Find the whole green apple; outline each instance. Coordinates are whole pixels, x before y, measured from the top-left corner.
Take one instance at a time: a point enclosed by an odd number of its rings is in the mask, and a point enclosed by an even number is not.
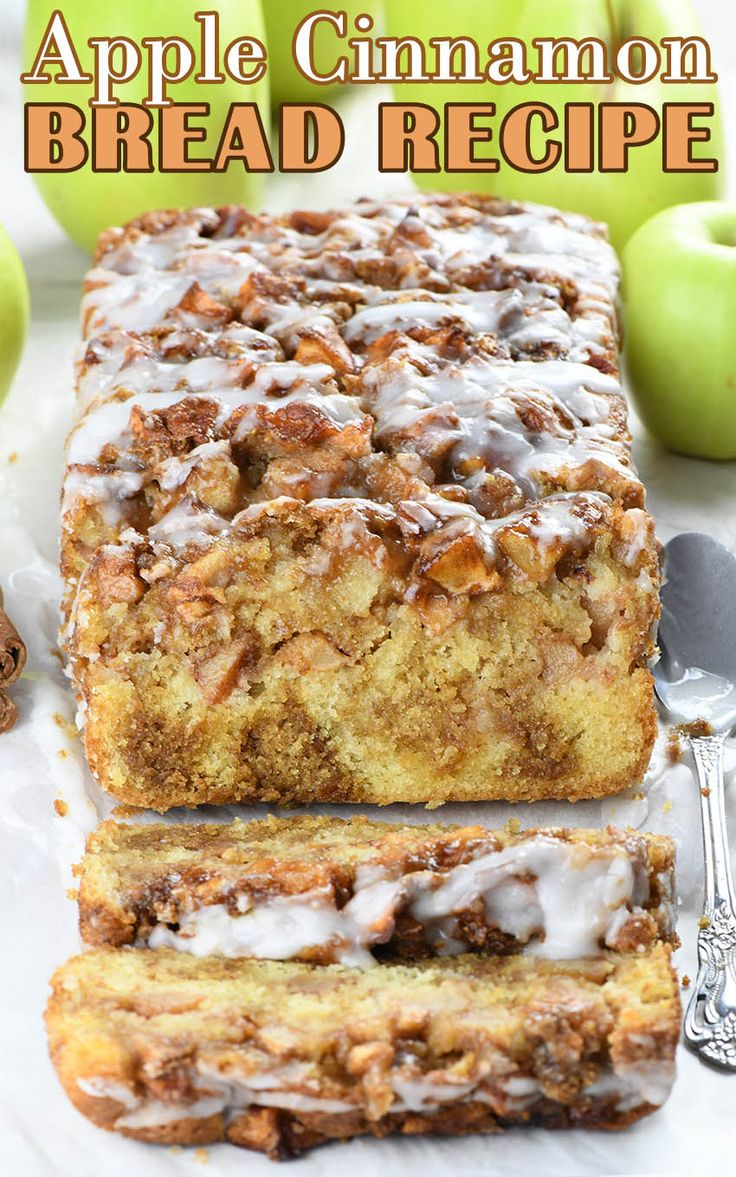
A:
[[[691,0],[523,0],[492,0],[457,0],[451,5],[435,0],[417,6],[414,0],[386,0],[388,31],[393,36],[418,36],[426,45],[432,37],[470,35],[484,48],[491,39],[514,38],[523,41],[532,64],[538,59],[532,41],[536,38],[597,38],[614,50],[629,37],[645,37],[655,42],[666,36],[695,36],[700,28]],[[497,173],[417,174],[418,186],[460,190],[468,187],[495,192],[510,199],[529,200],[581,212],[608,223],[613,243],[620,249],[634,230],[660,209],[680,203],[718,198],[723,188],[720,173],[663,173],[661,139],[630,150],[627,173],[567,173],[561,164],[546,172],[524,174],[502,161]],[[510,109],[525,102],[544,102],[554,109],[562,126],[566,103],[630,102],[645,103],[659,109],[663,101],[697,103],[714,101],[714,84],[663,85],[657,78],[649,84],[633,85],[618,79],[612,83],[540,83],[496,85],[491,83],[402,84],[395,89],[396,101],[429,103],[440,111],[444,103],[495,103],[494,129]],[[723,142],[719,115],[710,120],[713,135],[703,154],[717,158]],[[529,144],[534,154],[543,156],[543,130],[533,125]]]
[[[640,415],[651,432],[667,447],[681,453],[712,459],[736,459],[736,206],[718,202],[688,204],[664,210],[640,227],[627,244],[623,256],[627,374]]]
[[[34,173],[34,179],[47,206],[72,239],[83,248],[90,251],[101,229],[122,223],[152,208],[238,203],[257,207],[262,189],[262,175],[247,172],[238,160],[222,172],[92,172],[89,157],[83,167],[71,172]],[[212,12],[214,7],[192,0],[78,0],[64,0],[63,15],[83,72],[92,73],[93,53],[89,38],[127,37],[139,44],[143,37],[178,37],[187,39],[196,53],[200,46],[201,28],[194,18],[196,12]],[[225,74],[225,80],[212,86],[196,83],[199,58],[187,79],[169,87],[169,97],[178,103],[210,104],[210,115],[204,120],[211,131],[204,152],[201,144],[193,144],[191,155],[213,154],[231,103],[257,102],[266,126],[269,112],[268,75],[253,84],[243,85]],[[260,0],[219,0],[216,8],[219,19],[219,45],[221,54],[235,38],[250,37],[266,40]],[[89,114],[90,85],[76,82],[57,83],[55,74],[50,83],[24,85],[25,102],[72,103]],[[24,42],[24,67],[27,71],[33,63],[53,13],[60,6],[53,0],[28,0]],[[137,75],[129,81],[115,86],[113,94],[122,103],[141,103],[147,94],[147,70],[145,60]],[[154,162],[158,156],[155,112],[151,137]],[[119,53],[114,62],[119,70]],[[89,144],[89,127],[84,134]]]
[[[22,355],[28,324],[30,305],[28,287],[25,272],[19,256],[5,231],[0,226],[0,403],[4,398],[10,387]]]
[[[311,0],[279,0],[278,4],[264,0],[264,15],[267,36],[271,95],[274,103],[290,101],[325,101],[325,96],[335,89],[334,85],[314,84],[302,75],[294,63],[292,48],[295,31],[305,17],[321,8]],[[345,54],[345,42],[339,38],[336,30],[326,20],[315,24],[313,58],[316,71],[321,74],[328,74],[334,71],[337,59]],[[353,33],[355,17],[364,13],[374,18],[380,6],[380,0],[341,0],[339,4],[325,6],[325,10],[346,12],[348,33]]]

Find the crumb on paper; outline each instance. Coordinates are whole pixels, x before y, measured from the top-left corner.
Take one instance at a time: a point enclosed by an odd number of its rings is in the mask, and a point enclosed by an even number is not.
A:
[[[698,925],[700,929],[705,929],[711,926],[711,920],[706,916],[701,916],[698,921]]]
[[[684,974],[681,979],[681,987],[684,989],[688,989],[691,983],[690,975]]]
[[[641,801],[645,799],[645,792],[639,790],[631,794],[634,801]]]
[[[700,791],[702,797],[706,798],[710,796],[711,790],[707,787],[703,787]]]
[[[195,1151],[193,1155],[196,1163],[203,1165],[209,1164],[209,1156],[207,1150],[202,1147],[198,1147]]]
[[[66,748],[61,748],[57,750],[56,754],[58,758],[63,759],[68,758],[68,752]]]
[[[75,902],[78,900],[79,894],[78,888],[66,888],[66,896],[70,901]]]
[[[683,755],[683,747],[681,739],[681,731],[677,726],[669,727],[666,743],[666,755],[669,762],[674,764],[681,760]]]
[[[53,803],[56,813],[61,817],[65,817],[69,811],[69,807],[66,801],[60,798],[56,798]]]
[[[668,813],[672,810],[673,806],[672,800],[666,800],[663,805],[663,813]]]
[[[505,824],[505,827],[509,834],[513,835],[518,834],[521,830],[521,822],[519,818],[515,817],[510,817]]]
[[[59,712],[55,712],[52,717],[54,722],[66,736],[70,740],[78,740],[78,732],[76,726],[69,719]]]
[[[179,1155],[183,1150],[181,1145],[174,1144],[170,1146],[168,1150],[171,1155]]]
[[[8,465],[11,465],[17,462],[19,456],[17,451],[11,451],[7,456],[6,460]]]
[[[702,719],[696,719],[694,721],[677,725],[673,730],[680,736],[686,739],[710,736],[714,734],[714,730],[711,723]]]

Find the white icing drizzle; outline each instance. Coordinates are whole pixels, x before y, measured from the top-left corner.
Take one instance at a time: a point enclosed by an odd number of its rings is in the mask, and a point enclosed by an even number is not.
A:
[[[496,534],[503,527],[521,525],[535,540],[541,550],[551,548],[560,538],[566,544],[584,543],[589,533],[592,513],[599,512],[609,500],[605,495],[593,493],[585,494],[568,494],[550,496],[533,505],[497,520],[487,520],[470,504],[449,500],[437,495],[429,495],[423,499],[401,502],[397,507],[397,516],[402,527],[416,535],[435,535],[443,540],[451,533],[453,537],[463,534],[472,534],[480,548],[492,562],[496,553]]]
[[[371,454],[369,413],[378,445],[393,454],[419,454],[442,480],[463,484],[473,503],[492,514],[483,498],[483,474],[505,473],[523,498],[534,502],[554,485],[575,487],[576,473],[586,471],[582,484],[608,490],[607,478],[622,489],[638,486],[614,407],[622,396],[618,381],[584,362],[615,347],[616,256],[587,219],[532,205],[463,204],[455,199],[417,195],[382,205],[363,200],[333,216],[297,214],[292,218],[257,217],[197,208],[175,222],[121,232],[89,275],[83,306],[84,333],[93,337],[79,364],[78,421],[69,438],[64,512],[83,502],[95,508],[113,540],[127,521],[127,504],[152,480],[169,492],[184,487],[190,473],[217,457],[235,458],[226,447],[246,445],[268,424],[268,414],[292,402],[315,406],[336,429],[363,429],[364,447],[352,455]],[[528,352],[558,356],[538,362],[493,360],[484,354],[452,363],[431,345],[408,338],[387,361],[371,361],[346,394],[330,364],[286,360],[304,337],[334,339],[338,331],[348,345],[368,346],[385,333],[448,325],[472,337],[495,336],[520,357]],[[209,437],[190,454],[145,466],[131,448],[130,412],[147,415],[177,404],[184,397],[202,398],[217,408]],[[272,493],[293,488],[298,498],[361,494],[361,487],[321,471],[285,466],[263,482]],[[152,542],[181,547],[190,542],[182,517],[193,512],[173,504],[179,515],[167,526],[162,518],[151,530]],[[570,533],[571,511],[542,505],[538,534],[551,540]],[[381,289],[370,280],[386,264],[396,265],[398,289]],[[491,531],[468,515],[454,527],[473,526],[488,549]],[[195,529],[199,546],[226,530],[219,525]],[[647,540],[644,529],[630,540],[632,563]],[[240,414],[233,439],[226,427],[236,409]]]
[[[133,439],[130,429],[131,413],[135,407],[145,414],[173,406],[186,396],[216,404],[213,432],[221,431],[236,409],[246,406],[231,440],[222,439],[201,445],[182,457],[171,457],[149,472],[164,490],[181,486],[194,467],[216,456],[231,457],[232,446],[246,443],[250,433],[264,423],[263,410],[276,411],[291,403],[314,405],[338,429],[364,421],[365,417],[356,398],[334,391],[333,371],[328,365],[281,362],[260,367],[246,389],[235,383],[209,387],[196,382],[183,389],[131,392],[89,402],[85,413],[72,430],[67,443],[68,468],[64,486],[64,511],[69,511],[79,500],[101,505],[105,519],[112,525],[121,517],[117,504],[141,490],[147,480],[144,474],[123,468],[131,462],[129,451]],[[118,452],[122,474],[109,466],[92,469],[106,446],[113,446]],[[211,356],[195,363],[213,362]]]
[[[179,391],[165,392],[147,392],[123,398],[107,400],[99,404],[93,403],[84,416],[73,428],[67,441],[67,458],[70,466],[96,463],[102,451],[108,445],[118,449],[127,449],[132,439],[129,429],[131,410],[135,406],[145,413],[167,408],[183,400],[183,394]],[[223,405],[230,403],[230,412],[241,403],[241,392],[222,390],[217,396],[209,392],[201,399],[217,403],[222,421],[229,415],[229,411],[222,415]]]
[[[145,480],[143,474],[132,471],[112,470],[91,470],[71,467],[67,471],[63,486],[62,505],[61,511],[62,517],[82,502],[99,506],[105,523],[112,528],[121,523],[126,517],[126,504],[142,490]]]
[[[185,482],[193,470],[213,459],[230,456],[230,447],[226,441],[207,442],[196,447],[184,458],[172,457],[161,463],[158,482],[161,488],[168,491],[177,489]]]
[[[392,1113],[401,1111],[424,1112],[435,1110],[443,1103],[452,1102],[461,1102],[468,1099],[476,1090],[478,1086],[477,1081],[471,1081],[451,1083],[434,1080],[426,1075],[410,1076],[398,1074],[392,1076],[392,1085],[396,1098],[391,1108]]]
[[[331,524],[331,545],[344,550],[352,550],[356,543],[369,537],[368,520],[396,521],[404,534],[419,538],[428,537],[439,545],[462,534],[470,534],[491,563],[496,555],[496,533],[503,527],[515,524],[522,525],[532,535],[541,549],[552,548],[561,537],[566,544],[584,544],[590,532],[592,519],[609,501],[606,495],[587,493],[550,496],[535,505],[498,520],[487,520],[469,504],[430,495],[420,500],[405,500],[395,507],[360,498],[328,498],[311,500],[308,506],[310,513],[327,515]],[[244,523],[264,515],[278,516],[286,507],[303,505],[285,494],[276,498],[252,504],[229,520],[185,495],[148,530],[148,542],[153,548],[164,544],[180,553],[191,543],[204,547],[234,532]],[[146,539],[135,532],[119,534],[120,544],[140,545]],[[381,541],[375,539],[373,557],[380,565],[386,557]],[[407,600],[417,591],[418,585],[408,585]]]
[[[328,897],[314,892],[302,896],[279,898],[253,905],[236,916],[231,915],[225,903],[211,904],[181,916],[178,932],[158,923],[149,934],[148,946],[152,948],[177,948],[198,956],[221,955],[229,957],[253,957],[261,959],[288,960],[297,957],[307,949],[317,945],[343,942],[351,917],[336,910]],[[339,950],[339,959],[345,963],[366,966],[374,963],[372,957],[358,945],[356,928],[355,944]]]
[[[510,475],[530,500],[540,494],[540,478],[596,460],[611,473],[639,485],[629,461],[627,445],[613,436],[610,405],[621,389],[616,380],[586,365],[560,360],[534,362],[494,363],[474,360],[462,366],[422,375],[412,364],[389,363],[363,373],[366,404],[376,419],[376,439],[395,448],[416,448],[431,462],[435,453],[452,466],[458,480],[470,486],[470,480],[459,473],[465,464],[481,458],[487,470],[500,469]]]
[[[161,324],[174,320],[182,325],[206,328],[211,324],[211,316],[179,307],[187,295],[191,295],[196,284],[215,300],[233,298],[252,272],[262,268],[246,251],[237,253],[217,251],[204,245],[182,253],[178,266],[173,261],[168,272],[163,272],[163,267],[153,267],[146,256],[146,266],[137,272],[122,274],[103,268],[93,269],[87,277],[88,288],[82,300],[82,319],[87,336],[118,328],[138,332],[149,331]],[[158,270],[155,281],[151,281],[150,269]],[[165,243],[159,239],[158,249]]]
[[[360,309],[345,324],[344,335],[349,342],[371,343],[390,330],[409,331],[420,328],[458,327],[469,334],[498,336],[521,353],[546,345],[558,348],[568,360],[585,362],[589,357],[603,352],[603,340],[612,345],[610,322],[600,314],[571,319],[553,295],[553,290],[538,283],[525,283],[522,287],[498,291],[462,292],[442,295],[423,291],[415,295],[408,292],[379,292],[369,295],[366,308]]]
[[[211,295],[234,293],[252,271],[266,267],[279,273],[309,273],[317,262],[320,280],[339,280],[330,271],[340,269],[340,259],[367,262],[385,255],[399,258],[407,270],[404,286],[423,286],[423,268],[446,270],[450,280],[460,280],[469,268],[487,265],[491,259],[496,267],[538,269],[544,274],[576,281],[582,297],[600,305],[608,319],[617,276],[616,254],[602,237],[591,232],[590,221],[532,205],[508,215],[417,196],[407,200],[394,200],[381,207],[363,201],[333,218],[321,232],[299,232],[290,224],[268,217],[245,223],[230,237],[228,226],[208,237],[199,236],[196,216],[156,233],[129,237],[103,255],[89,279],[92,286],[85,298],[85,316],[97,332],[114,322],[141,330],[151,325],[151,314],[158,311],[158,322],[172,312],[186,292],[185,278],[190,275]],[[136,277],[157,271],[157,297],[146,299]],[[202,209],[202,222],[213,229],[212,214]],[[170,289],[164,290],[162,271],[169,271]],[[121,286],[119,297],[112,298],[109,286]]]
[[[200,1059],[191,1070],[194,1098],[187,1102],[163,1101],[145,1093],[138,1094],[120,1081],[93,1076],[76,1079],[79,1089],[92,1098],[113,1100],[124,1108],[113,1121],[115,1129],[153,1129],[188,1120],[223,1115],[229,1122],[251,1106],[282,1108],[301,1114],[348,1115],[365,1107],[360,1086],[345,1092],[346,1098],[321,1095],[310,1064],[293,1061],[278,1065],[266,1064],[262,1070],[246,1075],[215,1067]],[[395,1097],[386,1114],[410,1112],[430,1115],[448,1104],[478,1102],[490,1105],[496,1114],[503,1117],[527,1110],[545,1098],[544,1086],[535,1076],[518,1073],[496,1073],[485,1067],[471,1079],[460,1079],[446,1071],[420,1072],[415,1064],[393,1066],[387,1075]],[[674,1062],[650,1059],[632,1065],[603,1068],[596,1079],[580,1090],[577,1100],[610,1099],[617,1111],[624,1114],[645,1104],[659,1106],[666,1100],[675,1078]]]
[[[155,524],[148,529],[148,541],[155,552],[163,554],[167,548],[181,550],[191,545],[198,547],[206,546],[227,529],[228,521],[211,509],[205,508],[185,497],[181,500]]]
[[[630,1063],[620,1063],[615,1073],[610,1072],[603,1075],[585,1089],[585,1095],[591,1098],[614,1097],[618,1111],[624,1112],[635,1108],[645,1103],[657,1107],[661,1106],[667,1099],[675,1079],[675,1062],[649,1058]]]
[[[241,324],[232,324],[219,333],[167,330],[157,344],[148,338],[118,330],[86,343],[78,359],[77,410],[80,415],[92,402],[113,397],[120,393],[165,392],[179,390],[181,394],[215,391],[219,388],[241,386],[253,365],[276,361],[282,358],[281,349],[272,337]]]
[[[490,924],[526,943],[533,937],[541,937],[533,948],[535,954],[552,959],[574,959],[598,954],[601,944],[613,948],[612,933],[620,931],[620,911],[629,909],[634,891],[634,870],[629,856],[621,846],[600,855],[582,844],[571,844],[537,837],[455,868],[449,879],[434,890],[421,888],[409,907],[413,916],[437,934],[441,951],[443,941],[455,940],[453,922],[447,922],[454,912],[470,908],[477,898],[482,898]],[[529,874],[534,882],[521,881]]]
[[[318,403],[322,406],[338,405],[337,419],[345,415],[344,405],[357,405],[353,398],[333,393],[332,369],[325,365],[303,365],[291,362],[261,367],[252,382],[246,388],[225,385],[201,389],[138,392],[91,403],[70,434],[67,447],[67,457],[70,465],[96,462],[105,446],[111,445],[125,451],[130,443],[129,421],[134,406],[145,414],[168,408],[186,397],[214,402],[218,409],[212,429],[220,430],[234,411],[244,405],[270,405],[278,407],[293,401]]]
[[[133,1091],[123,1083],[95,1076],[88,1078],[77,1078],[77,1085],[83,1093],[94,1098],[103,1098],[112,1099],[132,1111],[138,1106],[138,1099]]]
[[[235,914],[224,901],[197,906],[185,892],[181,897],[177,929],[160,922],[154,926],[146,942],[151,948],[168,947],[200,956],[218,955],[281,960],[293,959],[309,948],[329,948],[335,961],[365,968],[375,963],[370,949],[391,939],[398,911],[403,909],[423,926],[426,937],[438,953],[451,955],[467,950],[455,917],[482,901],[488,925],[514,937],[536,955],[553,959],[573,959],[598,955],[603,947],[615,948],[632,915],[640,915],[649,896],[648,870],[622,844],[594,847],[539,834],[500,850],[493,850],[445,872],[419,871],[393,877],[359,868],[351,900],[339,910],[330,891],[313,891],[297,895],[254,900],[243,894]],[[671,931],[670,913],[662,912],[660,929],[663,935]]]

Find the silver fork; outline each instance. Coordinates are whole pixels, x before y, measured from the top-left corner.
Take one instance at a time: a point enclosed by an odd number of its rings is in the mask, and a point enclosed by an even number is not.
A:
[[[656,692],[671,721],[682,724],[695,760],[699,787],[705,864],[705,897],[698,938],[698,973],[684,1019],[685,1042],[706,1062],[736,1072],[736,910],[726,827],[723,764],[724,740],[736,725],[736,558],[710,537],[693,533],[678,536],[666,546],[666,581],[662,594],[663,607],[658,639],[661,657],[654,670]]]

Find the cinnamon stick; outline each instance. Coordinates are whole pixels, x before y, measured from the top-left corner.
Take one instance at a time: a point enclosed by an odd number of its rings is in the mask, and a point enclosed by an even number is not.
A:
[[[0,689],[0,735],[11,730],[15,725],[17,721],[18,715],[17,709],[14,703],[4,690]]]
[[[3,608],[3,595],[0,589],[0,687],[7,687],[19,678],[25,664],[27,652],[25,645],[17,630]]]

